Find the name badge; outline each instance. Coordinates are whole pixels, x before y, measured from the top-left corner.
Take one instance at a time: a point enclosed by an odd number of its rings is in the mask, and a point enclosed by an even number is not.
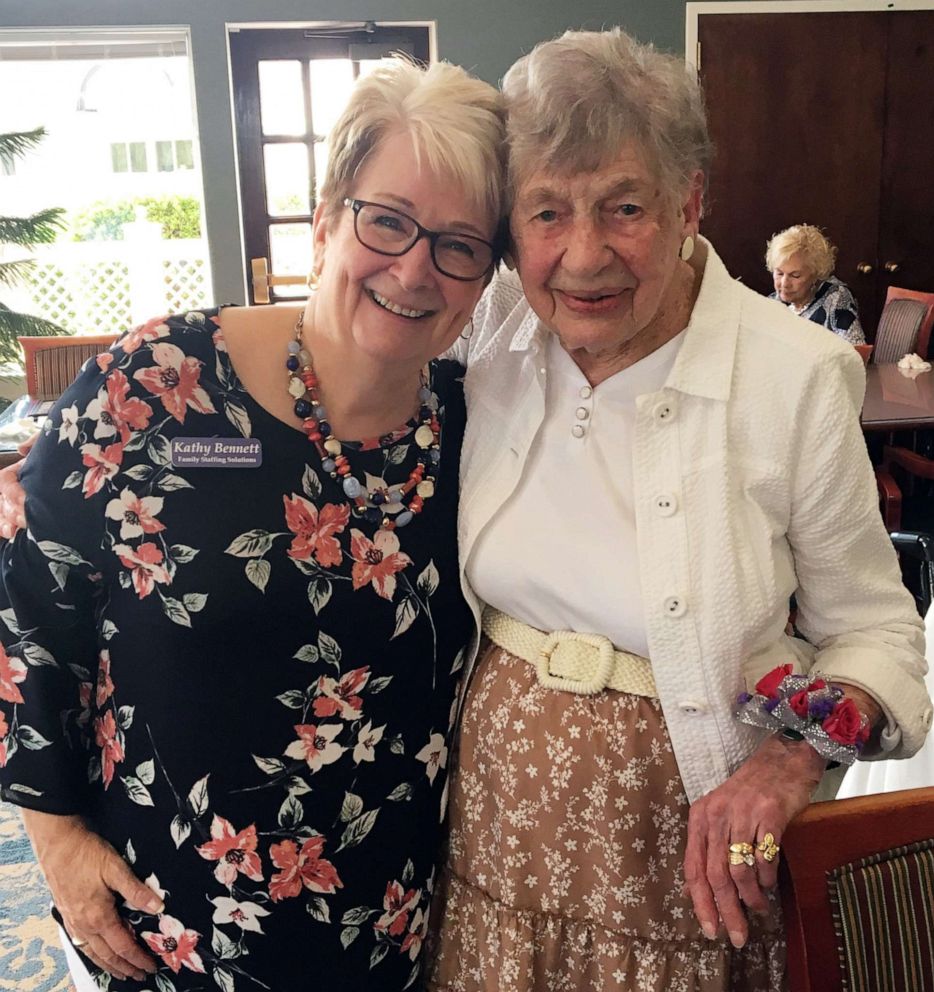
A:
[[[178,437],[171,440],[171,462],[174,468],[256,468],[262,464],[262,442],[253,438],[194,438]]]

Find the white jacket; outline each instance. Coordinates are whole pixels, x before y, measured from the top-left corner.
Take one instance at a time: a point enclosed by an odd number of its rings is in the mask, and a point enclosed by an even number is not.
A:
[[[733,280],[713,250],[702,240],[699,260],[707,255],[701,288],[678,357],[663,389],[638,398],[634,466],[641,583],[650,656],[660,699],[688,798],[693,801],[725,780],[750,755],[762,733],[737,723],[731,714],[735,696],[776,665],[789,661],[865,688],[882,704],[888,719],[876,757],[910,756],[921,746],[934,712],[924,686],[923,625],[900,579],[896,558],[879,513],[874,481],[858,419],[865,383],[862,361],[852,347]],[[462,458],[459,528],[462,583],[476,613],[480,606],[463,576],[479,534],[514,490],[544,415],[544,329],[524,298],[517,276],[505,271],[495,277],[474,314],[475,332],[452,353],[468,366],[465,383],[469,417]],[[797,594],[798,627],[810,643],[784,635],[790,594]]]

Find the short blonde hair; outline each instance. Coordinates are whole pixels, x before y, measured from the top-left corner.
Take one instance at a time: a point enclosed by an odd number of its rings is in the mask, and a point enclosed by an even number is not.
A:
[[[494,87],[474,77],[458,66],[440,61],[424,68],[400,56],[385,61],[355,84],[350,100],[329,135],[329,160],[321,194],[327,212],[337,211],[351,191],[356,175],[368,157],[387,136],[401,132],[411,135],[417,162],[424,157],[432,171],[445,176],[466,190],[469,199],[497,222],[502,218],[502,192],[505,164],[505,118],[502,97]]]
[[[569,31],[558,38],[540,44],[511,67],[502,81],[508,109],[509,191],[511,197],[529,172],[542,167],[563,174],[597,170],[611,163],[630,142],[646,157],[646,164],[657,172],[664,192],[673,197],[688,185],[696,171],[707,173],[714,150],[708,132],[702,94],[695,77],[682,60],[640,43],[619,28],[598,32]]]
[[[797,253],[801,255],[805,265],[813,272],[816,280],[821,283],[833,274],[836,262],[837,249],[815,225],[799,224],[790,227],[772,236],[767,245],[765,259],[767,269],[771,272],[784,260]]]

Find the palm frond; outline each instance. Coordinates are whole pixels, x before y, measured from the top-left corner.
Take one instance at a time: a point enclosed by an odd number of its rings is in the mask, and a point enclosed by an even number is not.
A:
[[[43,140],[47,133],[43,126],[30,131],[22,132],[9,132],[0,134],[0,162],[9,166],[13,164],[15,160],[34,148]]]
[[[0,362],[20,362],[22,357],[17,339],[20,336],[50,336],[68,334],[66,330],[50,321],[35,315],[18,313],[0,302]]]
[[[11,287],[26,284],[29,280],[30,273],[36,263],[34,259],[21,259],[16,261],[0,262],[0,285],[5,285]]]
[[[65,226],[64,216],[65,212],[63,208],[48,208],[26,217],[0,217],[0,243],[13,244],[30,249],[39,244],[46,244],[54,242],[58,234]]]

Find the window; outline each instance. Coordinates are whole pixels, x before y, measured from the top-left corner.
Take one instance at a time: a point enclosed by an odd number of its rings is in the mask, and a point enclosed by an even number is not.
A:
[[[0,100],[0,132],[46,127],[47,137],[3,184],[3,194],[23,215],[48,207],[64,207],[67,225],[54,244],[38,246],[31,254],[36,263],[25,283],[2,301],[21,311],[40,314],[74,332],[110,332],[165,312],[182,311],[210,304],[213,295],[202,215],[203,190],[199,164],[187,32],[179,29],[0,29],[0,93],[17,93],[17,100]]]

